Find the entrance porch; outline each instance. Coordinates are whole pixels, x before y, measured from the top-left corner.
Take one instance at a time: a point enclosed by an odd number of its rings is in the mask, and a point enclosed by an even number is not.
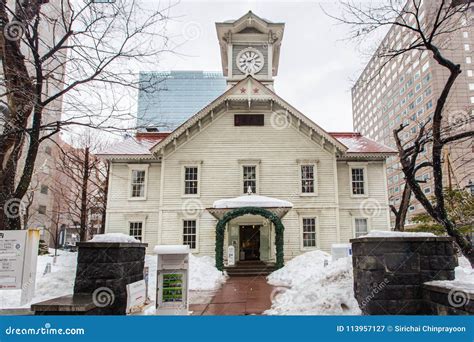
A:
[[[219,200],[213,203],[213,208],[206,209],[219,220],[216,227],[216,268],[223,270],[224,266],[242,269],[242,273],[246,273],[243,266],[247,265],[254,272],[267,268],[267,262],[271,268],[279,268],[283,266],[283,241],[284,227],[280,219],[293,207],[291,202],[252,194],[250,190],[248,195],[235,198]],[[231,245],[234,249],[234,256],[230,261],[224,262],[224,257]]]

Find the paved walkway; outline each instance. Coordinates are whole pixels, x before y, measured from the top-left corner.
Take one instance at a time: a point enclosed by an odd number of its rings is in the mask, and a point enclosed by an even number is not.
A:
[[[271,296],[273,287],[268,284],[264,276],[258,276],[256,277],[230,277],[227,281],[216,293],[209,303],[205,304],[196,304],[190,305],[190,309],[194,315],[259,315],[271,307]]]

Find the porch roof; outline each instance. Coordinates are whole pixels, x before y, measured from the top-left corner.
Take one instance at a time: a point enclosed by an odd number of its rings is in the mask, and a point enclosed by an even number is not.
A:
[[[246,207],[254,207],[263,208],[275,214],[280,218],[284,216],[293,206],[291,202],[284,200],[263,196],[252,194],[249,194],[238,197],[218,200],[213,203],[213,207],[207,209],[215,218],[220,219],[227,213],[235,209]]]

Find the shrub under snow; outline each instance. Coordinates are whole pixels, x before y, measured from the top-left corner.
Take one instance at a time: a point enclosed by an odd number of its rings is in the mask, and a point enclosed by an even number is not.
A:
[[[291,289],[284,290],[274,297],[272,308],[264,313],[271,315],[360,315],[361,311],[354,297],[353,284],[352,262],[350,258],[345,258],[332,262],[329,254],[319,251],[312,251],[296,257],[287,263],[285,267],[272,273],[269,277],[269,284],[281,286],[291,286]],[[328,260],[328,265],[324,267],[324,260]]]

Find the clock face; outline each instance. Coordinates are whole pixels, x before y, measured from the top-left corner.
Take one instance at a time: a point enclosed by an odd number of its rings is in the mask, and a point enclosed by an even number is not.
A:
[[[236,62],[239,70],[246,74],[254,74],[258,72],[263,68],[264,60],[263,54],[261,52],[254,48],[249,47],[239,52],[237,56]]]

